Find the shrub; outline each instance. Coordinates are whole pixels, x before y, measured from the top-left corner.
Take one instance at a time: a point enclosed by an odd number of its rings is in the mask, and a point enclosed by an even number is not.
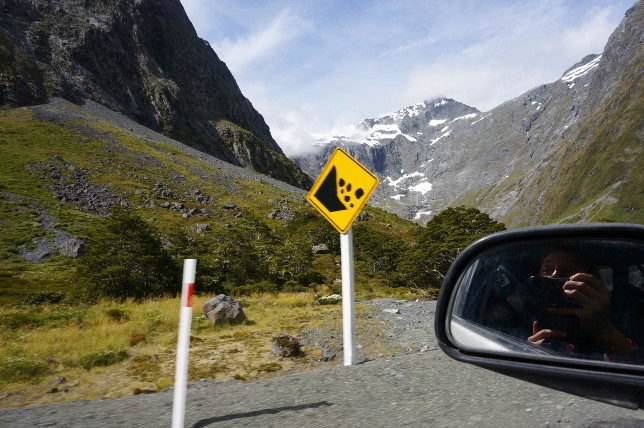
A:
[[[42,361],[30,360],[23,358],[10,358],[12,359],[7,359],[0,362],[0,379],[7,381],[27,380],[45,375],[49,372],[49,368],[46,363]]]
[[[504,225],[490,218],[488,214],[482,212],[477,209],[462,206],[454,208],[450,207],[434,216],[420,232],[418,245],[408,250],[401,262],[401,271],[398,276],[410,287],[425,289],[429,288],[439,289],[451,264],[461,250],[476,240],[491,233],[506,230]]]
[[[129,316],[127,312],[125,310],[118,308],[110,308],[105,312],[108,317],[117,322],[129,320]]]
[[[268,281],[263,281],[256,283],[249,283],[244,285],[238,286],[230,286],[226,287],[226,294],[231,294],[237,296],[242,295],[249,295],[257,293],[261,294],[264,293],[268,293],[275,294],[279,292],[281,288],[277,285]]]
[[[126,359],[130,355],[124,350],[118,350],[106,349],[104,350],[84,355],[79,360],[78,364],[83,368],[87,370],[91,369],[93,367],[113,365]]]
[[[33,292],[26,295],[22,301],[22,304],[27,305],[54,304],[60,303],[63,299],[65,297],[65,293],[58,291],[41,291],[37,292]]]
[[[139,300],[146,297],[179,292],[180,270],[177,264],[165,250],[151,227],[139,217],[128,211],[118,208],[105,222],[102,228],[94,233],[88,240],[88,245],[85,254],[79,258],[78,275],[85,280],[79,289],[82,298],[91,300],[101,297],[125,299],[129,297]]]
[[[398,267],[400,258],[406,249],[403,240],[396,236],[389,235],[362,224],[357,224],[354,228],[354,244],[357,273],[372,277],[393,278]]]
[[[22,311],[0,315],[0,326],[12,329],[25,328],[32,328],[51,324],[57,326],[63,323],[79,323],[83,322],[87,314],[85,310],[81,308],[76,308],[64,307],[53,311],[40,312],[35,308],[30,310]]]

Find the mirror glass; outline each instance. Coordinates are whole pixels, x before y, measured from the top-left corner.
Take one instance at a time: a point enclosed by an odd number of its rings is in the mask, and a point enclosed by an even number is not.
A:
[[[644,365],[644,245],[639,242],[589,239],[529,240],[500,245],[489,249],[472,261],[462,273],[455,288],[447,327],[456,345],[465,349],[572,358],[640,365]]]

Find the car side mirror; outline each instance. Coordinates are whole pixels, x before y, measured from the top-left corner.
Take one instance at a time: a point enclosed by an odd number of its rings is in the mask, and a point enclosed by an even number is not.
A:
[[[506,231],[487,236],[466,248],[453,263],[444,280],[437,305],[435,328],[440,347],[452,358],[554,389],[632,409],[644,408],[644,226],[612,223],[547,226]]]

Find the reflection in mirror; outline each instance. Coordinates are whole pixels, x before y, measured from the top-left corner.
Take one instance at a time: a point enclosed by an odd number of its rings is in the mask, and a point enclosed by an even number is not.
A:
[[[455,343],[465,349],[505,352],[519,354],[535,354],[644,365],[644,243],[603,240],[545,240],[541,239],[500,245],[486,251],[469,264],[459,279],[452,304],[448,325],[448,329]]]

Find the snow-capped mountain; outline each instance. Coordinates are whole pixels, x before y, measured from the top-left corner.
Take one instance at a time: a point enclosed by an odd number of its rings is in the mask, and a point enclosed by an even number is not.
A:
[[[641,106],[641,72],[642,50],[640,46],[644,2],[639,1],[629,12],[610,38],[602,55],[589,55],[563,73],[560,79],[537,87],[484,113],[450,98],[428,100],[376,118],[360,120],[346,132],[327,136],[317,141],[316,153],[294,159],[309,176],[316,177],[335,146],[342,146],[381,178],[381,183],[369,203],[407,218],[425,222],[434,214],[448,206],[465,204],[478,207],[510,225],[579,221],[609,217],[616,220],[637,221],[642,203],[641,190],[644,186],[642,175]]]
[[[467,118],[476,116],[480,112],[476,109],[450,99],[440,98],[441,99],[426,100],[414,105],[403,108],[393,113],[382,115],[376,118],[363,119],[346,128],[341,132],[320,137],[314,144],[318,146],[323,146],[329,144],[365,144],[371,147],[378,146],[400,137],[412,142],[416,142],[418,138],[424,135],[433,135],[444,128],[443,123],[456,118]]]

